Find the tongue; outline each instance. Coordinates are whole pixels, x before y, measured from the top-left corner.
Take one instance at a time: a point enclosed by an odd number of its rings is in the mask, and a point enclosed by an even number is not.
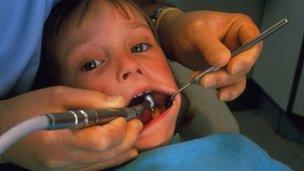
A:
[[[153,119],[151,113],[147,110],[142,113],[142,114],[137,117],[143,124],[147,124],[148,123]]]
[[[148,110],[144,111],[142,114],[137,117],[144,125],[147,124],[152,120],[160,115],[162,111],[161,110],[156,108],[153,112],[152,112]]]

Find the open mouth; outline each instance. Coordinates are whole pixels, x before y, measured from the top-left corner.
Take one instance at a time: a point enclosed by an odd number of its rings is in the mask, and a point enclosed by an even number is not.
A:
[[[166,105],[168,104],[168,100],[170,97],[170,95],[168,94],[156,91],[146,91],[144,92],[139,94],[134,97],[131,101],[128,106],[130,107],[136,105],[143,103],[144,100],[146,95],[151,95],[155,103],[155,107],[153,109],[149,109],[145,111],[140,115],[137,118],[145,125],[147,124],[154,119],[158,117],[171,106]]]

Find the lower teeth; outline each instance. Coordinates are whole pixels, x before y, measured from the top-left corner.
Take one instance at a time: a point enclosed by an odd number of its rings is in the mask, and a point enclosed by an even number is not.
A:
[[[156,108],[152,111],[154,112],[151,112],[152,114],[153,119],[159,116],[161,113],[160,109]]]

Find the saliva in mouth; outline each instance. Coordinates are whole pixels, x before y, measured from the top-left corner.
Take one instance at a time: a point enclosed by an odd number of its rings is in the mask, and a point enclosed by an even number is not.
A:
[[[170,107],[171,107],[173,103],[171,102],[172,101],[168,102],[170,99],[170,95],[168,94],[156,91],[146,91],[137,95],[133,98],[128,106],[132,106],[140,104],[147,100],[149,98],[153,98],[147,101],[153,100],[151,101],[155,103],[150,105],[152,106],[148,108],[140,115],[136,117],[138,119],[145,125],[152,121],[154,119],[158,117],[163,113]]]

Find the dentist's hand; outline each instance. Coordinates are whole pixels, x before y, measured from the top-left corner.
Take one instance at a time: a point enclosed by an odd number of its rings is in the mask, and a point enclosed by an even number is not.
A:
[[[158,31],[160,37],[161,43],[164,48],[167,55],[172,56],[180,63],[196,71],[203,70],[201,66],[207,63],[210,66],[224,67],[216,72],[206,75],[200,82],[202,87],[209,87],[218,88],[218,97],[222,100],[232,100],[239,96],[244,91],[246,84],[246,75],[255,63],[262,49],[262,43],[232,58],[230,56],[230,52],[234,49],[251,40],[259,35],[259,30],[247,15],[218,12],[204,11],[198,11],[186,13],[175,11],[170,11],[161,18],[161,20]]]
[[[71,130],[41,131],[31,134],[16,144],[11,147],[4,153],[7,161],[31,170],[99,170],[119,165],[136,157],[138,153],[133,147],[142,128],[142,124],[139,120],[135,119],[128,122],[122,118],[117,118],[108,124],[103,126],[94,126],[89,128],[78,130]],[[11,99],[0,101],[0,116],[1,134],[9,128],[25,119],[42,113],[57,112],[61,112],[73,109],[104,108],[124,107],[125,103],[123,97],[108,97],[99,92],[91,91],[60,86],[42,89],[24,94]]]

